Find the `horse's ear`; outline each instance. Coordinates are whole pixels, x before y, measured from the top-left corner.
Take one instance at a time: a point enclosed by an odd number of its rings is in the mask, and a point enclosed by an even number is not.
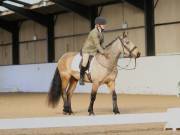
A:
[[[128,36],[128,32],[126,31],[124,31],[123,34],[123,38],[127,37]]]

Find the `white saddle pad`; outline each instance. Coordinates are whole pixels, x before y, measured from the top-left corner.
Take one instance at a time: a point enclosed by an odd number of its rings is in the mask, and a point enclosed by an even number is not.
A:
[[[79,52],[73,59],[72,63],[71,64],[71,68],[72,70],[80,72],[79,64],[80,64],[82,57]],[[86,70],[87,73],[91,72],[91,68],[94,60],[94,56],[90,64],[89,72],[87,71]]]

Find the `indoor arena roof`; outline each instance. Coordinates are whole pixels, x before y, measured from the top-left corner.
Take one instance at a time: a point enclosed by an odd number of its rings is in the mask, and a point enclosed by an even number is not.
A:
[[[125,1],[141,9],[143,9],[144,4],[143,3],[144,0],[0,0],[0,18],[10,21],[23,20],[27,18],[22,15],[21,13],[21,15],[13,8],[15,7],[8,7],[12,5],[18,7],[18,8],[29,9],[33,11],[35,11],[41,14],[47,15],[48,14],[57,14],[63,12],[78,10],[79,10],[80,13],[83,10],[81,9],[86,9],[87,7],[96,6],[101,6],[116,3],[120,3]]]

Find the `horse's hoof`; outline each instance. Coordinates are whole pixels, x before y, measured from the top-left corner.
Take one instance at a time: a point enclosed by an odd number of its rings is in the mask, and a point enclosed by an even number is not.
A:
[[[89,116],[94,115],[96,114],[93,112],[89,112]]]
[[[68,115],[68,112],[64,112],[63,110],[63,115]]]
[[[71,111],[70,110],[69,115],[74,115],[74,113],[75,112]]]
[[[114,112],[115,116],[117,114],[120,114],[120,112]]]
[[[63,111],[63,114],[66,115],[72,115],[75,114],[71,111]]]
[[[118,114],[120,114],[119,110],[115,110],[113,111],[115,115]]]
[[[65,106],[63,110],[64,114],[69,114],[73,113],[71,109],[72,108],[66,107]]]

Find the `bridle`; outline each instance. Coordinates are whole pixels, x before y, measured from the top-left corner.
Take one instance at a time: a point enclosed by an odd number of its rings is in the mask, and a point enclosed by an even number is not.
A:
[[[125,39],[118,36],[117,39],[118,39],[122,42],[121,43],[123,50],[123,54],[125,54],[125,50],[124,52],[125,48],[129,53],[129,56],[126,58],[133,57],[133,51],[138,47],[136,46],[135,46],[131,49],[130,49],[124,44],[123,39]],[[125,57],[124,55],[123,57]],[[129,41],[128,40],[128,42],[129,42]]]
[[[135,46],[131,49],[130,49],[124,44],[123,39],[125,39],[118,36],[118,38],[121,42],[121,43],[123,50],[123,58],[130,58],[129,62],[128,63],[128,64],[123,67],[117,64],[118,69],[123,70],[121,69],[126,70],[132,70],[136,69],[136,58],[134,58],[134,63],[135,63],[133,68],[129,68],[129,66],[132,60],[133,56],[133,51],[138,47],[136,46]],[[129,56],[127,57],[124,56],[125,52],[125,48],[129,53]]]
[[[118,37],[107,45],[106,45],[105,49],[106,48],[110,46],[118,39],[122,42],[121,43],[123,50],[123,58],[129,58],[130,58],[130,59],[127,65],[123,67],[117,64],[118,69],[123,70],[121,69],[128,70],[132,70],[136,69],[136,58],[134,59],[135,61],[134,67],[132,68],[128,68],[132,60],[133,56],[133,51],[138,47],[135,46],[131,49],[130,49],[124,44],[123,39],[125,38],[121,38],[119,35]],[[127,57],[125,55],[125,49],[129,52],[129,56]]]
[[[118,39],[122,42],[121,43],[123,50],[123,52],[125,55],[124,51],[125,53],[124,49],[125,49],[129,52],[129,56],[127,57],[132,57],[133,56],[133,52],[137,47],[138,46],[134,46],[131,50],[124,44],[123,39],[125,38],[121,38],[119,35],[118,37],[107,45],[106,45],[104,49],[110,46]]]

